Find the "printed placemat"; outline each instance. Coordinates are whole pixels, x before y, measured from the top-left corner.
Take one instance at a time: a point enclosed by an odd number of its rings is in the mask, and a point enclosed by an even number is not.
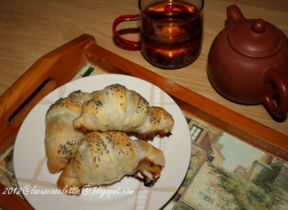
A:
[[[192,145],[192,150],[190,164],[185,178],[181,186],[173,197],[163,209],[165,210],[180,209],[203,209],[207,210],[252,209],[288,209],[288,164],[281,160],[252,146],[251,146],[221,130],[187,113],[184,113],[189,127]],[[0,180],[7,188],[6,194],[10,188],[17,188],[17,183],[14,175],[13,160],[13,153],[14,143],[0,155]],[[92,75],[106,73],[100,69],[90,65],[86,64],[72,80]],[[148,209],[144,205],[142,209]]]

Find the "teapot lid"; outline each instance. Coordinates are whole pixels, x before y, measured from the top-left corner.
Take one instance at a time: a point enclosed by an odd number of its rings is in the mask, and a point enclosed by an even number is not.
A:
[[[228,37],[229,41],[233,48],[241,54],[248,56],[257,58],[270,56],[274,54],[281,48],[282,44],[281,36],[278,29],[273,25],[266,22],[261,19],[253,19],[241,21],[231,27],[228,33]]]

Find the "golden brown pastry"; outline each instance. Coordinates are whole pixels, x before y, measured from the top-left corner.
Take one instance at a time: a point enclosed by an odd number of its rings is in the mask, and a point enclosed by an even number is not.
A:
[[[147,101],[138,93],[123,86],[118,84],[114,84],[104,88],[103,90],[91,93],[92,99],[83,103],[81,115],[74,120],[74,128],[81,129],[87,131],[105,131],[114,130],[118,131],[131,132],[135,134],[139,137],[147,137],[152,138],[156,135],[162,135],[160,136],[170,135],[174,124],[174,121],[171,115],[163,109],[159,107],[150,107]]]
[[[48,159],[47,164],[48,168],[51,173],[57,172],[63,168],[67,163],[73,154],[77,151],[80,144],[83,140],[84,134],[80,131],[74,129],[73,124],[73,120],[80,115],[82,103],[86,100],[90,100],[91,96],[90,94],[79,91],[75,91],[65,98],[61,98],[50,107],[46,114],[45,146],[47,158]]]
[[[71,161],[67,164],[59,178],[57,184],[58,187],[68,194],[80,194],[83,186],[87,185],[91,186],[112,184],[118,181],[125,175],[134,175],[139,178],[140,177],[144,179],[146,185],[152,185],[160,176],[161,171],[165,163],[164,155],[161,151],[145,141],[139,140],[132,141],[124,132],[109,131],[111,132],[92,132],[85,135],[85,139],[80,146],[78,152],[76,152]]]
[[[166,136],[170,135],[174,124],[174,121],[172,117],[167,111],[160,107],[153,106],[149,106],[148,112],[143,122],[130,133],[135,133],[137,136],[149,139],[153,138],[156,135],[162,136]]]

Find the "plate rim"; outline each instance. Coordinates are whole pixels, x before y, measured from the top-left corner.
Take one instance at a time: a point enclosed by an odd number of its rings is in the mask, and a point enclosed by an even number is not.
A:
[[[187,163],[185,169],[185,173],[182,174],[181,181],[178,185],[177,188],[168,199],[169,200],[165,200],[160,207],[164,207],[171,199],[181,186],[183,182],[189,168],[191,154],[191,150],[192,144],[190,136],[188,124],[187,124],[184,113],[183,112],[178,105],[171,96],[159,87],[155,85],[148,81],[132,76],[128,75],[116,74],[101,74],[97,75],[94,75],[73,80],[69,82],[64,84],[52,91],[40,100],[33,108],[26,117],[21,126],[18,133],[15,141],[13,157],[13,162],[14,166],[15,176],[18,186],[22,187],[18,180],[19,178],[18,169],[16,169],[16,161],[17,157],[16,152],[18,149],[17,144],[20,133],[21,135],[23,125],[24,125],[27,120],[33,112],[41,102],[42,101],[50,97],[62,88],[67,85],[72,86],[80,82],[80,83],[86,80],[91,80],[93,81],[96,77],[96,80],[101,78],[102,77],[108,79],[112,77],[117,78],[121,77],[122,78],[130,78],[131,80],[135,80],[135,79],[143,82],[153,87],[153,86],[159,88],[161,92],[162,92],[167,95],[181,113],[182,117],[185,121],[186,125],[186,133],[188,133],[189,141],[188,157],[186,158]],[[32,204],[31,199],[30,201],[30,196],[24,195],[28,202]],[[108,82],[112,85],[114,83]],[[128,85],[122,84],[126,87]],[[79,89],[84,89],[80,87]],[[103,88],[105,87],[103,84]],[[118,83],[121,84],[121,82]],[[127,88],[130,89],[132,88]]]

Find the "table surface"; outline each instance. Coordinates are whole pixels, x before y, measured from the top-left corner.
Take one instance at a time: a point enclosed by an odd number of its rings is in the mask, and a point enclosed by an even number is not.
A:
[[[216,92],[211,86],[207,77],[207,60],[210,47],[217,34],[223,29],[226,18],[226,7],[236,3],[246,18],[261,18],[275,25],[288,36],[288,0],[256,0],[252,1],[228,0],[206,0],[204,8],[204,30],[203,45],[201,53],[198,59],[192,64],[184,68],[177,70],[163,70],[152,66],[144,59],[138,51],[129,51],[118,48],[114,43],[112,39],[112,24],[114,19],[123,14],[138,14],[138,4],[137,0],[115,0],[111,1],[103,0],[51,0],[47,1],[41,0],[12,0],[8,1],[0,0],[0,94],[1,94],[10,86],[38,59],[45,54],[82,34],[86,33],[94,36],[99,45],[121,56],[174,81],[198,93],[257,121],[284,134],[288,135],[288,119],[281,123],[273,121],[267,113],[263,105],[242,105],[231,102],[225,99]],[[121,24],[118,28],[137,27],[137,22]],[[134,35],[128,38],[136,40],[138,37]]]

